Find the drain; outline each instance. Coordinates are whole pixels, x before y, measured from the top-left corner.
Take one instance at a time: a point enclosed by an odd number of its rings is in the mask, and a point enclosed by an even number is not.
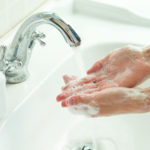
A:
[[[87,145],[89,146],[86,145],[84,146],[83,146],[81,150],[93,150],[92,146],[90,145],[91,146]]]
[[[83,144],[73,149],[74,150],[94,150],[93,146],[90,144]]]

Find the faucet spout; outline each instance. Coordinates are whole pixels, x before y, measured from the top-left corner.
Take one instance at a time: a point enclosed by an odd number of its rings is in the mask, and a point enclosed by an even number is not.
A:
[[[36,32],[36,27],[37,27],[42,24],[48,24],[53,26],[60,31],[60,32],[63,36],[66,42],[72,47],[76,47],[80,45],[81,41],[80,37],[78,35],[72,27],[61,19],[61,18],[54,13],[45,12],[41,12],[41,13],[36,14],[27,19],[21,26],[17,32],[11,44],[9,49],[6,52],[4,61],[6,66],[4,70],[4,72],[6,76],[7,82],[12,83],[17,83],[22,82],[26,80],[28,76],[28,68],[27,70],[28,63],[30,59],[31,53],[34,46],[36,40],[39,41],[41,45],[45,45],[45,42],[41,41],[43,40],[41,39],[45,37],[45,34]]]

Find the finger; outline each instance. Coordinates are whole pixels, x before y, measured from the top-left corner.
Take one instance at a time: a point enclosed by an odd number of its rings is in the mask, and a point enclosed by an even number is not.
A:
[[[82,94],[86,94],[91,93],[95,91],[97,90],[95,89],[99,90],[98,89],[96,85],[85,85],[83,86],[78,88],[73,91],[70,92],[70,96]]]
[[[77,79],[77,77],[75,76],[71,76],[65,75],[64,74],[63,79],[65,83],[66,84],[73,80]]]
[[[91,99],[91,96],[89,95],[80,96],[82,95],[75,95],[77,96],[73,96],[67,100],[62,101],[62,107],[66,107],[81,104],[79,103],[88,104]]]
[[[99,89],[98,89],[96,84],[85,84],[87,85],[80,86],[70,89],[70,91],[68,91],[67,97],[66,96],[63,100],[69,97],[75,95],[83,94],[87,93],[88,94],[93,92],[96,91],[96,88],[98,92]]]
[[[63,102],[61,103],[62,107],[66,107],[70,106],[77,105],[77,102],[78,104],[80,100],[81,102],[81,97],[79,96],[74,96],[72,97],[68,100],[61,101]]]
[[[111,81],[107,80],[109,81],[106,80],[101,81],[96,83],[99,88],[99,90],[102,90],[107,88],[118,87],[118,86],[115,82]]]
[[[88,93],[87,94],[91,93],[95,91],[98,91],[99,89],[97,85],[95,84],[86,84],[88,85],[84,85],[77,88],[73,91],[71,91],[72,95],[84,94]],[[71,95],[70,94],[70,96],[71,96]]]
[[[65,90],[72,89],[70,90],[75,89],[78,87],[83,86],[83,84],[87,84],[91,82],[91,83],[95,83],[96,81],[96,76],[90,75],[88,76],[83,78],[79,80],[73,80],[75,81],[68,83],[70,84],[66,84],[66,85],[62,87],[63,92]]]
[[[66,85],[61,87],[62,92],[63,91],[67,90],[70,86],[69,84]]]
[[[86,77],[85,77],[80,80],[79,79],[79,84],[82,85],[82,84],[86,84],[95,80],[96,76],[90,75]]]
[[[88,84],[90,82],[95,81],[95,76],[87,76],[89,77],[85,77],[81,79],[78,81],[73,82],[62,87],[62,90],[66,90],[70,88],[71,89],[72,89],[82,86],[84,84]]]
[[[95,78],[92,82],[95,84],[99,83],[99,82],[104,80],[105,81],[107,77],[107,76],[99,73],[97,74],[95,74]]]
[[[99,88],[92,88],[94,89],[90,89],[84,92],[84,94],[91,94],[97,92],[101,91],[100,90]]]
[[[69,92],[64,92],[60,94],[56,97],[56,99],[58,102],[63,100],[69,96]]]
[[[99,71],[102,67],[102,60],[100,60],[96,62],[87,72],[87,74],[89,74]]]
[[[79,83],[75,81],[76,82],[68,83],[60,89],[62,89],[62,91],[68,90],[72,90],[80,85],[77,84]]]
[[[71,80],[71,81],[61,88],[63,92],[64,91],[69,89],[73,89],[77,87],[78,85],[79,87],[79,83],[78,80]],[[77,78],[76,77],[76,79],[77,79]]]
[[[150,51],[150,45],[148,45],[144,47],[143,46],[142,51],[149,53]]]

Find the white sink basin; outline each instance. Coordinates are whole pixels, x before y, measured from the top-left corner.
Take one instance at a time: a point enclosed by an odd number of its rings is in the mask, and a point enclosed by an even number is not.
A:
[[[0,121],[5,117],[6,111],[6,94],[7,96],[6,91],[6,80],[4,75],[1,71],[0,73]]]
[[[62,74],[70,74],[79,75],[80,73],[79,68],[76,64],[74,57],[71,54],[61,65],[54,69],[54,71],[50,73],[24,101],[21,105],[18,106],[15,110],[11,112],[1,125],[0,136],[0,150],[49,150],[56,149],[64,136],[67,132],[71,133],[68,136],[68,141],[79,136],[84,138],[85,135],[90,137],[89,138],[93,137],[111,139],[115,144],[119,150],[142,150],[150,149],[149,138],[150,140],[150,113],[142,114],[123,115],[112,117],[107,117],[92,119],[82,118],[72,114],[66,109],[61,108],[60,105],[56,101],[56,96],[60,91],[60,87],[64,84],[62,80]],[[83,50],[82,49],[82,54],[84,62],[85,68],[87,69],[97,60],[104,56],[113,49],[126,45],[128,43],[104,43],[104,44],[92,46]],[[108,150],[108,148],[105,148],[101,150]],[[147,85],[148,81],[142,86]],[[72,127],[73,130],[69,129]]]

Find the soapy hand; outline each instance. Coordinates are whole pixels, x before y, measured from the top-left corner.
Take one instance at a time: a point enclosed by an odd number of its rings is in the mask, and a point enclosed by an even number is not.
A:
[[[105,57],[102,59],[96,62],[87,72],[87,74],[95,74],[97,80],[106,81],[110,80],[116,84],[116,86],[127,87],[133,87],[139,84],[143,81],[149,77],[150,73],[150,63],[147,61],[150,58],[148,54],[150,55],[150,53],[147,51],[150,51],[150,47],[144,48],[144,50],[134,46],[125,46],[125,47],[117,49],[118,50],[113,51]]]
[[[150,106],[149,91],[148,93],[144,90],[139,89],[135,89],[118,87],[116,88],[110,88],[103,90],[99,92],[94,92],[90,94],[81,94],[73,96],[67,100],[63,101],[62,102],[62,106],[65,107],[70,107],[74,112],[86,115],[92,117],[107,116],[119,114],[132,113],[142,113],[150,111]]]
[[[76,93],[73,88],[72,90],[66,88],[62,94],[58,95],[57,100],[62,102],[62,107],[66,107],[71,108],[69,109],[77,114],[84,114],[84,115],[92,117],[107,116],[126,113],[142,113],[150,111],[150,89],[149,89],[129,88],[117,87],[102,89],[104,90],[99,90],[99,87],[93,86],[88,84],[76,89]],[[64,80],[66,84],[77,82],[77,77],[74,76],[70,77],[66,75],[65,74],[64,79]],[[70,92],[70,93],[69,97],[67,94]],[[78,83],[82,81],[78,80]]]
[[[87,115],[94,117],[106,115],[110,115],[122,113],[141,112],[146,112],[150,110],[147,107],[147,103],[145,98],[146,96],[137,89],[119,88],[122,87],[133,87],[148,78],[150,73],[150,67],[149,58],[150,58],[149,54],[150,48],[147,48],[143,51],[139,51],[137,47],[127,46],[116,50],[112,52],[104,58],[95,63],[93,67],[87,71],[88,75],[86,77],[79,79],[74,76],[70,77],[65,74],[64,79],[66,85],[62,88],[63,92],[57,96],[57,101],[61,101],[63,107],[68,107],[68,106],[77,112],[83,112]],[[139,96],[134,96],[137,94]]]
[[[72,96],[82,94],[88,94],[93,93],[99,91],[101,91],[103,89],[112,87],[116,87],[116,84],[113,82],[109,80],[107,82],[106,80],[102,81],[96,81],[97,78],[95,74],[94,76],[93,74],[91,75],[87,75],[86,77],[79,79],[79,78],[75,76],[71,76],[65,75],[63,76],[64,82],[67,84],[63,87],[62,88],[62,93],[58,95],[56,99],[58,100],[56,101],[63,101],[68,99]]]
[[[149,77],[150,73],[150,63],[146,60],[148,60],[146,56],[147,56],[146,51],[150,50],[150,48],[149,47],[144,50],[144,53],[137,48],[137,47],[130,46],[126,46],[124,47],[116,50],[107,55],[106,57],[96,62],[92,68],[88,70],[88,74],[90,74],[85,77],[80,79],[74,76],[73,77],[65,76],[64,75],[64,80],[66,84],[67,85],[62,88],[63,92],[57,96],[57,100],[60,101],[64,100],[70,97],[71,96],[76,95],[79,93],[85,93],[90,94],[88,93],[99,91],[107,88],[114,87],[133,87],[140,83]]]

